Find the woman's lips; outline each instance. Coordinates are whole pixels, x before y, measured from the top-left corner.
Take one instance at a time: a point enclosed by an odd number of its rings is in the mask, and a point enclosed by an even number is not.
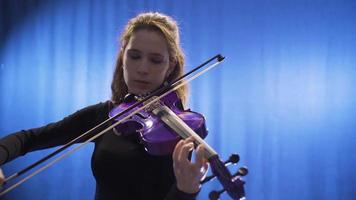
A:
[[[143,84],[149,84],[149,82],[140,80],[135,80],[135,82]]]
[[[134,82],[136,86],[137,84],[137,87],[141,89],[145,89],[149,87],[149,82],[140,80],[135,80]]]

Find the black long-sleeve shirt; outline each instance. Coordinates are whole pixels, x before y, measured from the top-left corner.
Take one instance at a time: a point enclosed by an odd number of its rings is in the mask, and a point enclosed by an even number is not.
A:
[[[171,155],[163,156],[153,156],[148,154],[140,143],[137,135],[133,134],[129,136],[120,136],[111,131],[109,131],[95,140],[95,146],[91,162],[92,171],[96,180],[96,191],[95,200],[142,199],[150,199],[154,200],[165,199],[179,199],[186,200],[195,199],[197,194],[187,194],[178,190],[175,184],[175,179],[173,171]],[[109,101],[93,105],[78,111],[58,122],[49,124],[43,127],[18,132],[11,134],[0,140],[0,165],[1,165],[19,156],[32,151],[62,145],[70,141],[108,118],[108,114],[114,105]]]

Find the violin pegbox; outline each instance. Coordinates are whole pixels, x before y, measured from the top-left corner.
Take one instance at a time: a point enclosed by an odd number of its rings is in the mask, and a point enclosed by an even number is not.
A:
[[[232,154],[225,162],[221,161],[217,155],[211,157],[209,160],[213,175],[207,177],[200,183],[203,184],[209,181],[214,178],[217,178],[224,188],[218,191],[214,191],[210,192],[209,197],[210,200],[218,200],[222,193],[227,192],[230,197],[235,200],[246,200],[245,195],[244,186],[245,182],[240,178],[248,174],[248,170],[247,167],[240,167],[236,173],[231,174],[227,168],[228,165],[233,164],[237,164],[239,160],[239,154]]]

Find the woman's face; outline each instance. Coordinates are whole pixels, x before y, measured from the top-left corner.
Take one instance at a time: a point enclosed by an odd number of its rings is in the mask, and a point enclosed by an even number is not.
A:
[[[150,30],[142,29],[133,33],[124,51],[123,62],[123,73],[125,82],[128,88],[128,92],[138,95],[143,95],[153,91],[160,86],[173,70],[173,66],[170,62],[168,48],[166,41],[162,33]]]

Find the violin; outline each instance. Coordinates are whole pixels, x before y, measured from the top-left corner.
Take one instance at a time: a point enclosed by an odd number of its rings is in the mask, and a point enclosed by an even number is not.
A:
[[[150,94],[144,97],[137,97],[131,94],[127,95],[122,103],[112,109],[109,113],[109,119],[76,138],[57,150],[31,165],[5,179],[5,183],[23,174],[66,149],[73,144],[87,136],[91,136],[89,139],[62,155],[18,182],[10,187],[0,192],[0,197],[6,193],[57,162],[108,131],[113,130],[115,134],[122,135],[137,133],[147,152],[152,155],[167,155],[172,153],[179,140],[183,138],[193,137],[195,146],[203,144],[205,150],[204,155],[210,164],[213,175],[207,177],[200,182],[203,184],[215,178],[217,178],[224,188],[218,191],[213,191],[209,194],[209,198],[213,200],[217,200],[222,192],[227,192],[230,197],[235,200],[245,200],[244,181],[240,178],[248,173],[247,167],[241,167],[235,174],[231,174],[226,166],[229,164],[236,164],[239,160],[239,156],[234,154],[225,162],[221,161],[216,151],[202,139],[207,136],[208,132],[205,125],[205,117],[199,113],[189,110],[184,110],[181,101],[175,92],[175,90],[214,67],[224,59],[221,55],[217,55],[178,79],[172,83],[157,89]],[[219,61],[208,68],[198,73],[186,80],[183,79],[215,59]],[[98,129],[103,130],[92,137],[91,134]]]
[[[248,173],[247,168],[243,167],[235,174],[232,176],[225,166],[227,163],[237,163],[240,157],[234,153],[227,162],[222,162],[219,158],[218,154],[203,140],[207,135],[204,116],[199,113],[194,112],[190,110],[182,110],[181,106],[181,102],[175,92],[172,92],[144,110],[140,111],[114,128],[115,132],[120,135],[126,135],[137,132],[141,141],[144,145],[147,152],[152,155],[167,155],[172,153],[175,146],[181,138],[185,139],[193,135],[195,147],[202,143],[205,148],[205,156],[208,160],[212,169],[214,175],[206,178],[200,183],[204,184],[216,176],[225,189],[218,191],[214,191],[209,194],[210,199],[218,199],[220,194],[226,191],[233,199],[240,200],[245,198],[244,187],[243,189],[244,182],[240,178]],[[113,109],[110,113],[110,118],[130,106],[137,97],[129,95],[123,103]],[[120,120],[120,117],[115,120]]]
[[[172,153],[176,145],[182,137],[174,132],[178,130],[173,130],[164,123],[159,115],[154,114],[148,108],[140,111],[115,127],[114,130],[115,134],[124,136],[135,133],[139,134],[139,139],[149,154],[158,156],[163,155],[168,155]],[[162,98],[160,102],[166,106],[171,110],[190,127],[202,138],[207,137],[207,130],[205,124],[205,117],[199,113],[188,110],[183,110],[182,103],[175,92],[171,92],[166,96]],[[109,117],[113,117],[127,108],[140,99],[132,94],[127,94],[123,102],[110,111]],[[126,116],[124,115],[115,119],[117,121]],[[183,138],[187,138],[185,135]]]

